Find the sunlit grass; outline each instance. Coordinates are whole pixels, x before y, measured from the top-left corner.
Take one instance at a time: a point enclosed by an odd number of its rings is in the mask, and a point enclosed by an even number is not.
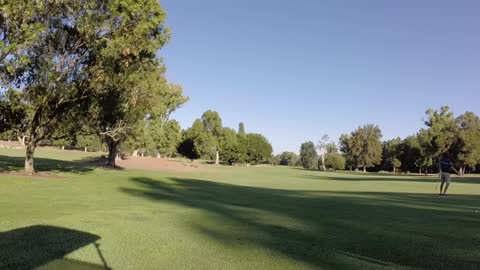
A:
[[[29,249],[37,265],[52,269],[101,269],[106,265],[114,269],[300,269],[313,268],[352,269],[414,268],[439,269],[478,269],[480,262],[480,236],[478,226],[480,220],[480,191],[480,178],[454,179],[448,200],[435,196],[436,177],[390,176],[368,174],[324,173],[291,168],[248,168],[214,167],[186,173],[105,170],[93,167],[81,170],[73,160],[82,160],[92,155],[79,152],[38,151],[38,167],[61,174],[64,178],[52,179],[2,175],[0,179],[0,269],[4,268],[6,259],[19,261]],[[23,153],[16,150],[0,150],[0,164],[4,166]],[[38,226],[47,226],[48,239],[36,237]],[[48,245],[45,254],[38,254],[38,245]],[[22,244],[29,241],[32,245],[16,244],[16,237]]]

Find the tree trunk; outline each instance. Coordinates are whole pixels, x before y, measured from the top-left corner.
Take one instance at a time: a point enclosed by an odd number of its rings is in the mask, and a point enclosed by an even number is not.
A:
[[[137,150],[134,150],[133,154],[132,152],[132,157],[137,157],[138,155],[138,148]]]
[[[392,173],[395,174],[396,169],[395,171],[395,169],[397,168],[393,167]]]
[[[111,139],[107,139],[108,150],[109,152],[108,157],[107,166],[114,167],[116,167],[117,146],[117,144],[118,143]]]
[[[220,151],[216,150],[216,154],[215,163],[217,165],[219,165],[219,152]]]
[[[323,154],[321,155],[322,161],[322,167],[323,171],[326,171],[325,160],[325,154]]]
[[[419,167],[419,174],[422,174],[422,169],[423,168]]]
[[[144,152],[142,150],[141,157],[144,157]]]
[[[62,152],[64,150],[64,146],[62,146],[61,150],[62,148]]]
[[[462,165],[459,170],[459,174],[463,176],[465,173],[465,165]]]
[[[161,159],[161,154],[159,153],[157,153],[157,158],[160,159]]]
[[[26,173],[30,175],[34,175],[35,174],[34,163],[34,156],[36,145],[34,137],[31,136],[26,148],[25,166],[24,168]]]
[[[366,166],[363,166],[363,172],[366,173],[367,171],[366,170]]]
[[[85,147],[84,150],[84,152],[88,152],[87,149],[87,147]]]
[[[22,146],[25,146],[25,136],[21,137],[17,137],[17,138],[19,142]]]

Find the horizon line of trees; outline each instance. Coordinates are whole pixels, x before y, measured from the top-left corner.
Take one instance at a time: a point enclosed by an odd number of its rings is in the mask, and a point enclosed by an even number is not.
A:
[[[472,112],[466,112],[456,118],[448,106],[443,106],[438,110],[430,109],[426,111],[426,117],[424,121],[425,126],[415,134],[402,139],[400,137],[382,142],[382,131],[377,125],[369,124],[361,126],[349,134],[341,134],[338,144],[329,141],[328,136],[323,136],[316,146],[312,141],[304,142],[301,146],[299,155],[292,152],[284,152],[274,158],[274,164],[289,166],[301,166],[307,169],[334,170],[348,170],[376,171],[404,172],[433,173],[437,172],[437,162],[444,156],[448,157],[459,170],[460,174],[480,171],[480,118]]]
[[[181,140],[177,148],[180,155],[191,159],[203,159],[214,160],[215,164],[220,164],[220,160],[229,165],[238,164],[266,164],[271,163],[273,149],[266,137],[261,134],[253,133],[246,133],[244,123],[239,123],[238,131],[227,127],[223,127],[221,117],[217,112],[209,110],[204,113],[200,119],[196,119],[190,128],[182,131]]]
[[[273,148],[267,138],[260,134],[245,132],[245,126],[242,121],[237,130],[223,126],[220,116],[217,111],[207,110],[201,118],[194,121],[193,125],[189,128],[182,130],[177,120],[162,120],[149,114],[143,119],[138,121],[126,138],[119,147],[119,153],[124,156],[148,156],[160,158],[183,157],[191,159],[199,159],[210,160],[217,164],[271,164]],[[55,146],[64,149],[73,149],[96,152],[101,151],[108,151],[108,145],[96,134],[78,134],[72,133],[56,138],[41,140],[38,145]],[[10,129],[0,133],[0,140],[17,140],[25,147],[24,135],[19,136],[18,130]]]

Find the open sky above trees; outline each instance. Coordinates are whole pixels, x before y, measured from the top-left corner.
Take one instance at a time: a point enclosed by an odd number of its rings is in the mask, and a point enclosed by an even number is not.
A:
[[[384,140],[412,135],[424,126],[423,119],[426,109],[449,105],[456,116],[470,110],[480,116],[480,108],[477,103],[480,98],[480,50],[480,39],[478,32],[480,3],[476,1],[441,1],[437,0],[388,2],[372,0],[365,4],[356,4],[352,1],[256,1],[226,2],[219,0],[196,1],[190,0],[165,0],[161,3],[168,12],[167,23],[172,29],[172,40],[159,54],[165,58],[168,80],[182,83],[185,95],[191,100],[173,115],[184,128],[188,128],[199,115],[210,109],[219,111],[225,126],[236,127],[240,121],[247,123],[247,132],[263,133],[271,142],[276,154],[286,150],[298,152],[301,142],[309,140],[316,142],[325,133],[335,140],[343,133],[348,133],[365,123],[374,123],[381,127]]]

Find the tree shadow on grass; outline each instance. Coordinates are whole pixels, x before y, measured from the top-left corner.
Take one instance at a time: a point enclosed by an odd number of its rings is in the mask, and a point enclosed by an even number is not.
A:
[[[124,193],[157,201],[171,202],[181,205],[202,210],[215,222],[214,226],[204,223],[208,221],[195,220],[193,228],[199,232],[230,246],[248,243],[260,246],[314,266],[325,268],[360,268],[371,269],[403,266],[407,267],[431,269],[479,269],[480,262],[478,225],[480,221],[480,215],[474,212],[480,205],[480,196],[457,195],[447,200],[426,194],[381,193],[365,192],[291,191],[233,185],[193,179],[170,178],[165,181],[146,178],[132,178],[139,188],[121,188]],[[231,227],[224,224],[236,224],[234,229],[227,230]]]
[[[0,269],[20,270],[27,269],[77,269],[81,270],[100,269],[110,269],[107,264],[96,242],[101,238],[99,236],[84,232],[52,226],[37,225],[4,232],[0,232]],[[67,254],[91,244],[94,245],[99,255],[102,265],[89,263],[63,258]]]
[[[45,158],[35,158],[34,162],[35,166],[35,170],[39,172],[64,172],[80,174],[84,174],[92,171],[98,167],[103,167],[104,161],[96,157],[86,158],[78,160],[70,161],[60,160]],[[19,172],[23,171],[24,167],[25,157],[16,157],[0,155],[0,173],[13,172]],[[118,167],[117,169],[123,169]]]

